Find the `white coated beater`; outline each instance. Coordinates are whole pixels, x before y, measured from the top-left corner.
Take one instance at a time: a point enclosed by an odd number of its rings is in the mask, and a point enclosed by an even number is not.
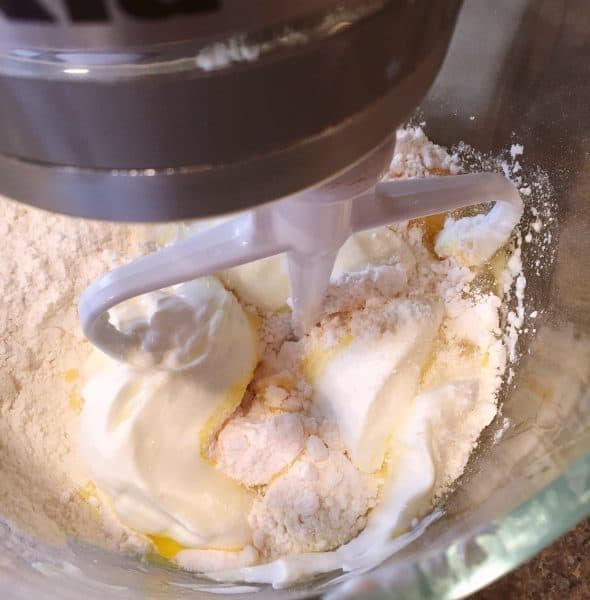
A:
[[[292,293],[293,321],[295,332],[300,336],[316,323],[327,288],[337,252],[351,234],[396,222],[432,215],[484,203],[495,203],[492,210],[500,213],[507,211],[518,219],[522,213],[522,202],[515,186],[502,175],[495,173],[474,174],[382,181],[366,192],[346,200],[306,199],[286,199],[248,211],[218,225],[113,270],[94,281],[83,293],[79,305],[80,320],[85,336],[104,352],[119,360],[125,360],[134,349],[135,340],[125,335],[109,322],[108,309],[130,298],[276,254],[286,252]]]

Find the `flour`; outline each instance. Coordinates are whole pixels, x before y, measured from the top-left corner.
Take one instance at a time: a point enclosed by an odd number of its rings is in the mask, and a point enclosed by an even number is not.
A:
[[[105,495],[90,482],[76,451],[83,365],[91,352],[78,327],[76,303],[83,288],[96,276],[148,248],[151,229],[78,221],[1,201],[0,228],[6,240],[1,252],[3,302],[0,308],[0,506],[4,517],[29,533],[57,544],[67,534],[120,551],[142,554],[153,547],[150,540],[126,527],[116,518]],[[355,538],[377,512],[387,478],[396,470],[394,461],[380,473],[366,473],[355,467],[334,420],[319,411],[312,401],[313,390],[301,369],[307,342],[294,340],[288,312],[270,312],[248,305],[258,324],[260,362],[242,403],[211,442],[208,457],[220,472],[251,490],[254,500],[248,518],[253,540],[238,552],[183,549],[174,559],[188,570],[203,571],[241,567],[295,553],[331,551]],[[451,256],[442,259],[434,253],[435,240],[444,222],[436,217],[390,226],[380,233],[394,251],[387,259],[332,278],[315,337],[336,347],[347,327],[357,334],[376,332],[359,315],[376,314],[394,299],[414,305],[435,300],[441,304],[441,321],[420,376],[417,402],[424,411],[437,404],[420,423],[422,434],[432,436],[431,452],[433,479],[420,506],[430,510],[462,472],[482,430],[496,414],[497,394],[507,363],[516,359],[516,343],[526,312],[523,300],[508,318],[510,332],[504,346],[499,315],[502,303],[498,296],[479,285],[479,270]],[[459,173],[464,168],[459,151],[450,153],[429,141],[420,127],[400,130],[388,177],[418,177]],[[498,278],[507,295],[515,288],[516,298],[524,299],[525,283],[522,279],[522,243],[517,236],[515,249]],[[403,515],[401,509],[399,527],[410,527],[411,520],[424,513]],[[513,147],[510,176],[519,172],[516,159],[523,151]],[[521,188],[535,190],[534,185],[520,180]],[[534,244],[536,232],[534,226],[529,233]]]
[[[515,184],[525,202],[525,212],[520,226],[513,235],[508,260],[504,268],[498,271],[499,294],[503,300],[501,312],[506,325],[502,335],[508,352],[507,383],[513,382],[521,352],[518,343],[524,333],[536,334],[536,327],[532,317],[527,318],[527,314],[538,314],[535,295],[526,290],[531,288],[542,287],[554,264],[556,253],[557,222],[553,188],[547,173],[538,167],[523,169],[521,162],[526,165],[525,147],[514,142],[504,154],[499,156],[485,155],[461,141],[453,148],[453,152],[460,157],[464,170],[474,172],[491,170],[501,172]],[[526,269],[529,282],[524,275]]]
[[[397,132],[396,145],[394,155],[389,169],[388,178],[401,178],[424,177],[429,175],[456,174],[460,172],[460,161],[457,153],[450,154],[445,148],[433,143],[429,140],[421,127],[407,127]]]
[[[302,421],[296,414],[287,413],[271,416],[262,422],[239,417],[230,420],[220,434],[217,443],[219,459],[218,468],[228,475],[250,486],[267,484],[271,478],[293,462],[304,446],[304,433]],[[282,391],[281,397],[287,398],[287,392],[276,386],[270,388],[276,394]]]
[[[378,478],[360,474],[342,452],[330,450],[315,453],[314,457],[306,453],[283,475],[277,478],[269,487],[263,497],[256,501],[249,518],[254,534],[254,543],[257,548],[263,549],[265,558],[270,559],[301,552],[319,552],[333,549],[348,541],[361,531],[366,524],[366,514],[377,502],[379,483]]]
[[[96,510],[84,499],[88,479],[77,456],[76,443],[80,377],[78,369],[91,349],[79,329],[76,305],[80,293],[94,278],[140,251],[139,241],[146,238],[142,229],[76,220],[39,211],[0,198],[0,226],[3,242],[0,251],[2,298],[0,306],[0,504],[2,515],[24,531],[54,543],[63,542],[65,533],[122,550],[141,547],[141,540],[105,513],[104,518],[97,518]]]

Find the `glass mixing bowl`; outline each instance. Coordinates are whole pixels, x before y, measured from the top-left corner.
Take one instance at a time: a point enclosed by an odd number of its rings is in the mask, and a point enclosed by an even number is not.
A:
[[[21,541],[14,533],[0,527],[0,584],[3,598],[202,598],[231,592],[254,598],[295,598],[325,594],[329,597],[402,598],[461,598],[518,565],[590,513],[590,102],[590,8],[586,0],[467,0],[463,9],[447,60],[421,110],[431,139],[449,146],[461,139],[485,152],[498,153],[514,142],[524,145],[524,172],[537,166],[548,174],[556,205],[557,226],[552,232],[557,250],[555,262],[538,277],[533,259],[526,260],[527,290],[527,313],[536,310],[539,315],[519,341],[522,358],[512,383],[505,388],[501,414],[487,431],[455,493],[446,502],[440,516],[401,550],[370,573],[343,580],[331,575],[285,590],[260,589],[256,586],[228,589],[158,565],[148,565],[72,541],[68,548],[50,548]]]

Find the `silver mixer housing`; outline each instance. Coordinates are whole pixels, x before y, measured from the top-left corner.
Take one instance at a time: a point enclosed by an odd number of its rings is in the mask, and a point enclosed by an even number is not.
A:
[[[457,0],[299,0],[295,2],[259,0],[0,0],[0,193],[35,206],[76,216],[123,221],[156,221],[195,218],[239,210],[311,189],[334,189],[334,182],[353,184],[361,178],[375,181],[391,157],[392,132],[411,113],[431,84],[444,57],[461,2]]]

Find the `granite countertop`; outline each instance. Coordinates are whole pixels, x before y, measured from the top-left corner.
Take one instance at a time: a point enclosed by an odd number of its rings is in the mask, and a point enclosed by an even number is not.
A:
[[[581,523],[570,532],[555,542],[521,567],[472,596],[470,600],[585,600],[590,599],[590,519]]]

